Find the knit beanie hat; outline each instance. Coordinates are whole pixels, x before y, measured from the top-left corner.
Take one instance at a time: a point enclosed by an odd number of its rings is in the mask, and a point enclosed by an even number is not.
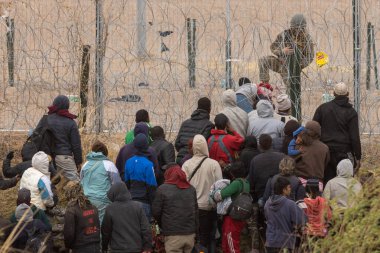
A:
[[[33,221],[33,213],[31,209],[28,205],[23,203],[23,204],[18,205],[15,212],[15,216],[17,220],[18,221],[23,220],[24,222],[28,222]]]
[[[295,120],[290,120],[285,124],[284,129],[284,134],[287,136],[291,136],[291,137],[293,136],[293,132],[297,130],[301,125]]]
[[[277,96],[277,107],[279,111],[286,111],[290,109],[291,107],[291,100],[290,100],[288,95],[286,94],[282,94]]]
[[[303,14],[297,14],[293,16],[290,22],[290,28],[305,28],[307,23],[305,18]]]
[[[32,160],[32,164],[33,168],[37,169],[37,170],[46,175],[49,175],[49,159],[47,154],[42,151],[38,151],[33,157]]]
[[[342,82],[338,83],[334,86],[334,93],[339,96],[346,96],[348,93],[348,88],[346,84]]]
[[[64,95],[60,95],[56,97],[53,102],[53,106],[56,106],[58,110],[69,109],[70,102],[68,97]]]
[[[197,109],[202,109],[209,112],[211,111],[211,103],[210,99],[206,97],[203,97],[198,100],[198,105]]]
[[[312,131],[310,132],[314,132],[318,137],[318,139],[321,135],[321,128],[320,124],[316,121],[308,121],[305,126],[306,129]],[[310,134],[314,139],[316,137],[312,135],[314,134]]]
[[[21,204],[25,204],[30,205],[31,198],[31,194],[30,190],[26,189],[27,188],[23,188],[18,191],[17,204],[17,206]]]

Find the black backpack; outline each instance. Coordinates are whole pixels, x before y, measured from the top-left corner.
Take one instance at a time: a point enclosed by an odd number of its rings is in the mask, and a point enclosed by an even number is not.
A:
[[[244,184],[242,180],[238,179],[242,184],[243,186],[243,192],[238,195],[232,202],[229,208],[229,215],[232,219],[241,221],[249,219],[251,217],[253,210],[253,200],[249,192],[244,192]]]
[[[55,154],[55,138],[53,133],[48,124],[48,115],[44,115],[31,135],[24,144],[23,149],[27,148],[30,149],[34,149],[35,153],[39,152],[37,151],[42,151],[51,156],[54,158]]]

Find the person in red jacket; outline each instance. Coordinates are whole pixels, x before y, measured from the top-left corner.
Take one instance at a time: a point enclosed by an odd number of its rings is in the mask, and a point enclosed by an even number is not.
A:
[[[218,114],[215,118],[215,129],[211,129],[211,136],[208,140],[209,157],[214,160],[218,161],[222,168],[234,161],[237,153],[241,148],[242,144],[244,140],[235,130],[230,127],[228,119],[226,115],[222,114]]]
[[[304,199],[305,206],[306,208],[304,210],[308,218],[308,222],[306,227],[306,231],[305,231],[308,236],[321,238],[326,236],[328,231],[327,232],[328,224],[332,217],[332,213],[330,208],[327,202],[324,198],[320,196],[319,187],[319,183],[318,179],[308,179],[306,186],[307,198]]]

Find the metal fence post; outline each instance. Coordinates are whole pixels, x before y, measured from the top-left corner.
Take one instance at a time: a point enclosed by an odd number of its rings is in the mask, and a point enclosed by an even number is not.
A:
[[[375,41],[374,26],[373,24],[371,27],[371,42],[373,51],[374,63],[374,69],[375,81],[375,85],[376,89],[378,89],[380,88],[379,85],[378,70],[377,61],[378,63],[377,58],[376,45]]]
[[[367,53],[366,58],[367,56],[366,62],[367,66],[366,73],[366,89],[368,90],[370,89],[371,69],[371,45],[372,41],[371,36],[372,32],[371,31],[371,26],[372,28],[371,22],[368,22],[367,27]]]
[[[231,11],[230,0],[226,0],[226,27],[227,31],[226,48],[226,89],[231,89],[232,87],[232,73],[231,54],[231,26],[230,13]]]
[[[104,90],[103,83],[104,85],[103,66],[103,61],[105,50],[105,46],[103,40],[104,21],[103,18],[103,0],[96,0],[96,40],[95,63],[95,76],[96,74],[95,83],[95,129],[96,133],[100,133],[103,129],[103,115],[104,111],[103,104],[104,94]]]
[[[188,43],[187,41],[188,51],[188,61],[189,81],[190,87],[193,88],[195,87],[195,82],[196,78],[195,74],[195,70],[196,44],[196,19],[192,19],[188,18],[186,20],[187,31],[187,35]]]
[[[292,102],[292,109],[291,107],[292,115],[299,121],[303,120],[302,119],[301,102],[301,77],[300,79],[302,68],[301,70],[300,61],[302,56],[300,51],[298,47],[294,48],[294,54],[290,55],[288,59],[289,61],[289,74],[290,76],[288,77],[290,88],[288,92],[290,93],[290,98]]]
[[[360,62],[361,54],[360,31],[360,0],[352,0],[353,8],[353,50],[354,80],[354,107],[358,114],[360,120],[360,118],[360,83]]]

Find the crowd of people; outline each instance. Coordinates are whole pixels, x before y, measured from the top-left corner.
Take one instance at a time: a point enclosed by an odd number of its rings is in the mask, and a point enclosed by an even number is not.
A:
[[[165,130],[160,126],[151,126],[148,111],[143,109],[136,112],[136,124],[133,130],[127,133],[124,146],[120,150],[115,163],[109,159],[107,146],[98,140],[94,142],[83,165],[81,140],[74,114],[69,113],[69,99],[62,95],[54,99],[47,116],[44,116],[21,150],[22,162],[13,166],[14,151],[9,152],[3,163],[3,175],[9,179],[1,178],[0,189],[14,188],[20,180],[17,202],[14,212],[9,219],[1,218],[1,226],[9,233],[4,233],[3,240],[14,248],[31,250],[38,248],[38,242],[45,242],[45,247],[51,247],[43,239],[52,229],[51,218],[46,214],[60,202],[67,201],[65,212],[63,234],[66,249],[75,252],[215,252],[221,251],[228,253],[242,252],[240,238],[247,237],[253,252],[280,252],[285,249],[291,251],[302,248],[302,238],[307,237],[318,240],[327,235],[333,212],[343,215],[345,209],[354,204],[354,197],[361,189],[361,184],[353,177],[360,167],[361,151],[357,114],[349,102],[347,85],[338,82],[334,88],[335,99],[318,107],[313,118],[303,126],[290,115],[291,100],[284,93],[272,99],[270,86],[252,84],[248,78],[241,78],[238,91],[227,90],[222,93],[223,108],[211,122],[210,117],[212,102],[206,97],[199,98],[196,110],[181,124],[174,145],[165,138]],[[64,191],[64,199],[58,199],[57,189]]]
[[[14,152],[10,150],[3,162],[3,174],[6,178],[0,177],[0,190],[19,186],[15,210],[10,217],[0,217],[0,225],[3,232],[0,239],[5,247],[34,252],[54,252],[54,243],[51,238],[53,210],[60,204],[65,207],[63,234],[65,249],[74,253],[113,252],[165,252],[170,253],[211,252],[236,253],[249,251],[241,247],[243,238],[248,242],[250,252],[302,252],[304,239],[321,240],[327,235],[333,217],[342,218],[346,209],[355,204],[355,197],[363,188],[354,176],[361,166],[361,147],[357,114],[350,102],[347,84],[337,83],[334,87],[334,100],[320,105],[316,110],[312,121],[300,122],[291,115],[292,102],[285,93],[273,98],[273,88],[269,83],[269,69],[279,73],[289,88],[289,56],[296,54],[300,57],[300,70],[312,63],[314,55],[313,41],[306,31],[306,20],[301,13],[291,19],[290,28],[279,34],[270,48],[274,55],[259,59],[260,83],[255,85],[246,77],[240,77],[238,90],[224,90],[221,99],[223,108],[210,121],[212,104],[208,97],[198,99],[196,110],[181,125],[173,145],[165,136],[165,128],[151,124],[148,110],[142,109],[136,112],[134,128],[127,132],[124,143],[114,163],[109,157],[107,145],[96,139],[83,164],[83,151],[80,134],[73,114],[69,112],[70,100],[64,95],[57,96],[23,146],[21,152],[22,162],[12,166]],[[63,192],[64,197],[58,198],[58,192]]]

